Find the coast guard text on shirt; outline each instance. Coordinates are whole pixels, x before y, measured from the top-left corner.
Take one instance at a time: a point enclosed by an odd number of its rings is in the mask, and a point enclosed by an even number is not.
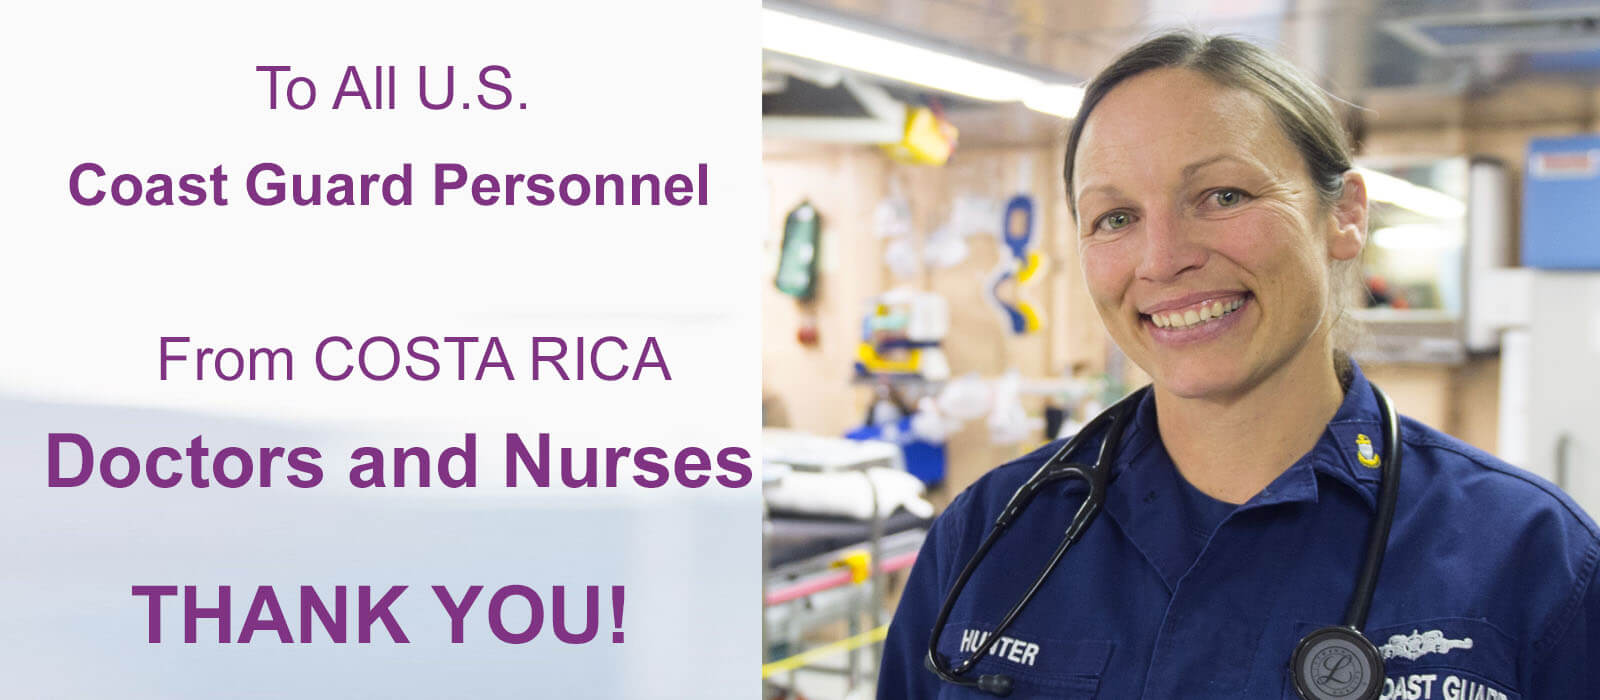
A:
[[[1509,700],[1509,695],[1475,679],[1440,673],[1420,673],[1387,678],[1379,700]]]

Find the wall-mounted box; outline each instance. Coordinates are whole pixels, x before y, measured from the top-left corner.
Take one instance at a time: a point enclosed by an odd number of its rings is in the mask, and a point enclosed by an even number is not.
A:
[[[1536,139],[1530,143],[1524,176],[1522,216],[1521,262],[1523,266],[1549,269],[1586,270],[1600,269],[1600,134],[1573,137]]]

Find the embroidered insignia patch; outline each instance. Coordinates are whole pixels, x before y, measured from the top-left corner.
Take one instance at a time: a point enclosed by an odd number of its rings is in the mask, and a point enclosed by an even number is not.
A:
[[[1357,457],[1359,462],[1365,466],[1371,468],[1375,468],[1379,466],[1381,459],[1375,452],[1373,448],[1371,439],[1364,434],[1358,434],[1356,440],[1358,450]]]
[[[1386,643],[1378,649],[1385,659],[1398,657],[1414,660],[1431,653],[1445,654],[1454,649],[1471,649],[1474,641],[1469,637],[1457,640],[1447,638],[1440,630],[1431,630],[1422,634],[1415,630],[1409,635],[1392,635]]]

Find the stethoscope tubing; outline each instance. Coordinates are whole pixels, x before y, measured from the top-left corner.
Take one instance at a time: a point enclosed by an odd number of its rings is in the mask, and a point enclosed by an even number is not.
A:
[[[936,618],[924,664],[944,681],[972,688],[981,684],[960,677],[970,671],[989,651],[1035,596],[1071,546],[1088,526],[1103,504],[1105,488],[1111,467],[1110,461],[1117,450],[1126,424],[1125,415],[1135,408],[1149,388],[1145,387],[1125,398],[1095,418],[1072,438],[1015,492],[974,554],[963,568],[942,605]],[[1072,476],[1082,478],[1090,485],[1090,489],[1049,561],[1026,592],[979,645],[973,654],[952,668],[945,665],[937,650],[940,635],[962,591],[979,564],[1001,535],[1046,484]],[[1068,458],[1088,436],[1097,432],[1109,421],[1094,467],[1069,464]]]
[[[1369,534],[1363,566],[1344,618],[1345,626],[1359,631],[1364,628],[1371,606],[1386,550],[1398,499],[1401,455],[1398,418],[1391,399],[1373,384],[1372,389],[1380,408],[1384,438],[1384,448],[1380,458],[1380,482],[1376,516]]]

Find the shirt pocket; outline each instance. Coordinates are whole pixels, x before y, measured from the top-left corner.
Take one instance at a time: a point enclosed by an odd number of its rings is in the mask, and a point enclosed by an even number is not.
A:
[[[1037,635],[1024,631],[1008,630],[963,678],[973,680],[984,674],[1002,674],[1012,679],[1012,691],[1008,697],[1014,700],[1053,698],[1080,700],[1095,698],[1114,648],[1113,642],[1106,640],[1069,639]],[[991,624],[958,622],[948,624],[940,639],[939,649],[949,665],[956,666],[971,656],[987,637]],[[994,697],[977,689],[944,682],[940,698],[989,698]]]
[[[1516,640],[1486,620],[1460,617],[1439,617],[1369,628],[1366,635],[1378,647],[1384,663],[1385,682],[1379,700],[1523,700],[1516,683],[1518,663]],[[1284,698],[1298,698],[1287,667]],[[1297,630],[1303,635],[1325,625],[1301,622]]]

